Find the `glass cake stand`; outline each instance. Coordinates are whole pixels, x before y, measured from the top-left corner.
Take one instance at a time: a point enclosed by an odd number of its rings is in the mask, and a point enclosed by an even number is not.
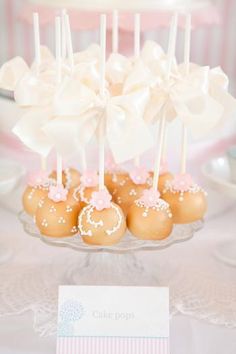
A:
[[[47,237],[40,234],[32,218],[23,211],[19,214],[19,218],[24,228],[25,232],[34,237],[38,238],[43,242],[51,246],[64,247],[78,251],[86,257],[79,257],[77,262],[73,262],[65,266],[65,281],[72,284],[101,285],[105,284],[114,285],[149,285],[158,285],[158,278],[147,271],[141,259],[137,255],[138,251],[155,251],[167,248],[174,244],[186,241],[192,238],[196,232],[200,230],[204,224],[203,220],[188,224],[175,225],[171,234],[168,238],[160,241],[146,241],[138,239],[127,232],[124,238],[117,244],[110,246],[93,246],[85,244],[79,235],[75,235],[71,237],[59,238]],[[98,280],[98,274],[102,275]]]

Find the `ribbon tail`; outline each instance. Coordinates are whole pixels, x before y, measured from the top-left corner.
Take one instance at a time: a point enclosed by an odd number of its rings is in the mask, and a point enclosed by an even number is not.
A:
[[[87,114],[82,117],[57,117],[50,121],[44,125],[43,130],[45,134],[51,142],[57,151],[64,157],[72,156],[76,153],[80,152],[90,140],[91,140],[95,133],[97,125],[97,121],[93,111],[93,116]]]
[[[49,153],[52,147],[52,143],[50,141],[44,133],[42,129],[43,125],[49,120],[51,116],[49,110],[43,109],[32,109],[22,116],[18,123],[13,127],[13,133],[18,136],[18,137],[28,148],[37,153],[41,155],[46,157]]]

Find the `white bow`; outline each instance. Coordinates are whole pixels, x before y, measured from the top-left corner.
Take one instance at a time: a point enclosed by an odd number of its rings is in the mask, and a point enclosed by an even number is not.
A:
[[[101,119],[105,119],[105,133],[107,140],[116,162],[120,163],[133,158],[137,155],[141,154],[148,149],[152,147],[153,141],[150,133],[142,117],[149,95],[149,91],[144,89],[128,95],[112,97],[107,93],[105,100],[96,95],[93,91],[73,78],[65,80],[55,97],[54,106],[54,114],[56,118],[46,124],[43,129],[58,151],[63,155],[71,154],[73,151],[82,149],[85,144],[89,142],[96,133]]]

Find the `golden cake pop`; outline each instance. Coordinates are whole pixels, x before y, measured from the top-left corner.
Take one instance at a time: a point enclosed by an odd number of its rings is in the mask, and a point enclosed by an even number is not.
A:
[[[26,213],[32,216],[36,214],[35,213],[37,209],[39,201],[46,196],[47,196],[49,189],[49,183],[48,179],[47,174],[46,172],[42,171],[30,174],[29,178],[28,185],[24,191],[22,199],[23,207]]]
[[[119,242],[124,235],[126,230],[126,224],[124,215],[120,207],[114,203],[111,202],[112,197],[106,189],[93,193],[91,203],[82,209],[79,216],[79,221],[78,225],[79,231],[84,242],[91,245],[102,245],[107,246],[115,244]]]
[[[160,166],[160,172],[158,180],[158,190],[162,196],[162,192],[165,186],[166,182],[173,179],[173,175],[169,172],[168,167],[168,165],[166,159],[162,158]],[[150,175],[153,180],[154,172],[150,172]]]
[[[114,200],[122,209],[125,215],[126,215],[129,209],[129,208],[133,203],[133,202],[141,196],[144,189],[146,189],[150,186],[149,183],[151,182],[149,177],[149,173],[143,168],[135,168],[129,175],[130,179],[125,181],[124,185],[120,188],[117,189],[116,193],[114,193]]]
[[[165,188],[165,185],[167,181],[169,181],[173,180],[174,176],[170,172],[166,172],[164,173],[159,175],[158,182],[158,190],[160,193],[162,197],[162,193]],[[150,176],[152,180],[153,177],[153,172],[150,172]]]
[[[118,189],[122,188],[126,183],[126,182],[130,181],[130,178],[128,173],[124,171],[118,171],[116,172],[106,172],[104,177],[105,179],[105,184],[109,192],[113,195],[114,195],[117,193]]]
[[[36,212],[35,218],[36,224],[41,234],[50,237],[66,237],[71,236],[78,233],[78,229],[77,225],[78,217],[81,207],[79,202],[75,200],[74,195],[74,189],[69,190],[65,189],[62,185],[58,185],[50,187],[49,194],[40,202]]]
[[[172,230],[173,226],[173,222],[172,213],[168,204],[164,200],[160,199],[160,193],[152,189],[145,189],[141,198],[135,201],[129,209],[127,217],[127,226],[131,233],[138,238],[144,240],[161,240],[167,238],[170,234]]]
[[[203,218],[207,210],[206,192],[201,188],[197,184],[193,183],[191,176],[187,174],[182,174],[180,175],[176,175],[172,181],[167,181],[162,196],[164,200],[168,202],[172,211],[173,215],[173,222],[177,224],[187,224],[199,220]]]
[[[62,183],[66,189],[75,188],[79,186],[80,184],[80,172],[73,168],[67,168],[63,170],[62,175]],[[51,178],[55,180],[56,182],[57,175],[56,171],[54,171],[50,174],[49,178]]]

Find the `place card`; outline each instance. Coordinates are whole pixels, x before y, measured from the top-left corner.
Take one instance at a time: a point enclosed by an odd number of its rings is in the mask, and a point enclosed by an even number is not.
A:
[[[169,354],[169,292],[168,288],[160,287],[139,287],[105,286],[60,286],[59,291],[58,322],[57,354]]]

